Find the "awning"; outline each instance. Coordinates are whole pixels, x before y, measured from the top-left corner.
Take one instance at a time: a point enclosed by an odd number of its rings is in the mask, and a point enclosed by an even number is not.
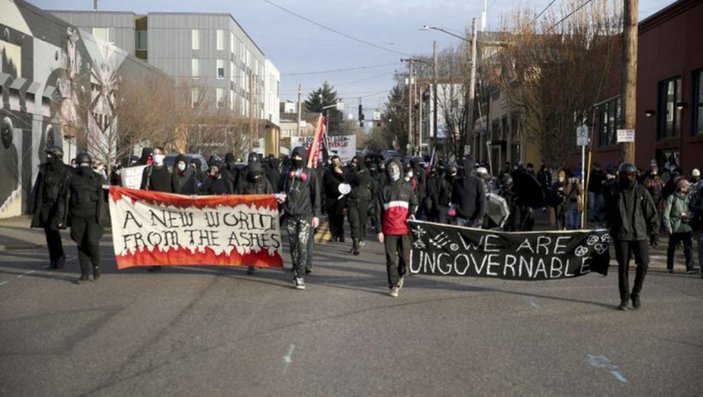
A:
[[[7,83],[11,76],[8,74],[1,72],[0,73],[0,86],[5,87],[6,87]]]
[[[31,94],[36,96],[37,91],[38,91],[41,86],[41,84],[33,81],[29,86],[26,91],[27,94]]]
[[[47,84],[44,89],[43,94],[43,96],[50,99],[51,98],[54,96],[56,89],[56,87],[52,86]]]
[[[11,82],[10,88],[15,90],[20,91],[22,87],[23,87],[27,80],[21,77],[16,77],[12,83]]]

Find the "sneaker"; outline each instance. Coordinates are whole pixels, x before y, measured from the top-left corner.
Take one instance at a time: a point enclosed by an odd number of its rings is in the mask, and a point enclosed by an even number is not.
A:
[[[305,288],[304,279],[301,277],[296,277],[295,280],[295,288],[299,290],[304,290]]]
[[[364,241],[362,240],[360,240],[358,244],[360,248],[361,247],[364,247],[366,245]]]
[[[668,269],[665,271],[669,274],[673,274],[674,273],[673,269]]]
[[[396,286],[399,290],[403,287],[404,283],[404,277],[400,277],[399,281],[397,282]]]
[[[635,295],[634,295],[630,298],[632,298],[632,304],[634,309],[636,310],[640,308],[641,306],[641,304],[639,296]]]
[[[399,295],[399,288],[396,286],[390,289],[389,295],[392,297],[398,297]]]
[[[625,311],[629,310],[629,301],[627,300],[623,300],[617,308],[618,310]]]
[[[247,269],[247,274],[251,275],[254,274],[255,274],[255,267],[253,266],[249,266]]]
[[[697,272],[696,270],[692,269],[688,270],[687,269],[687,274],[696,274]]]
[[[89,281],[89,277],[86,275],[82,275],[80,278],[75,280],[75,284],[77,284],[79,285],[85,282]]]

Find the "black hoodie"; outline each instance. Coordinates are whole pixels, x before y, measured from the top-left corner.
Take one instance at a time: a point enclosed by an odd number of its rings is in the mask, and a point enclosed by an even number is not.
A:
[[[363,156],[355,156],[357,163],[357,167],[352,167],[348,174],[347,180],[351,186],[352,190],[349,196],[350,200],[363,200],[368,201],[372,199],[371,192],[369,186],[371,182],[371,178],[369,170],[365,166],[365,160]]]
[[[303,167],[296,169],[292,166],[283,177],[283,192],[288,196],[282,207],[288,215],[297,216],[310,216],[319,217],[321,213],[321,192],[320,183],[316,172],[305,166],[307,159],[306,149],[301,146],[294,148],[292,157],[297,154],[302,158]]]
[[[457,216],[471,220],[479,224],[483,220],[485,209],[485,192],[482,183],[479,178],[474,175],[474,166],[473,161],[469,158],[463,159],[464,173],[464,177],[455,181],[452,190],[452,197],[451,201],[457,210]]]

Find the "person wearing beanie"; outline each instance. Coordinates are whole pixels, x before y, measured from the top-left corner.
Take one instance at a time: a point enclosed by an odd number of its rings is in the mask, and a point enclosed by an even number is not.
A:
[[[176,158],[173,166],[171,183],[172,181],[172,192],[177,194],[188,195],[197,195],[198,191],[198,181],[195,170],[191,167],[188,166],[187,159],[183,154],[179,154]]]

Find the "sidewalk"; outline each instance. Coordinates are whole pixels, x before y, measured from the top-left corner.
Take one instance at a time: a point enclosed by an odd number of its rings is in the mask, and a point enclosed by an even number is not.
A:
[[[46,243],[43,229],[34,229],[29,227],[31,223],[31,216],[27,215],[23,216],[0,219],[0,253],[12,250],[21,250],[46,249]],[[657,248],[650,251],[650,269],[663,272],[666,268],[666,250],[667,240],[666,236],[661,236],[659,244]],[[539,210],[534,210],[535,222],[535,230],[549,230],[550,228],[548,215]],[[685,274],[685,269],[683,265],[683,252],[680,250],[676,250],[674,271],[679,274]],[[65,246],[70,247],[76,246],[70,239],[68,230],[60,232]],[[616,264],[614,253],[611,248],[611,265],[615,266]],[[700,265],[698,264],[694,255],[694,262],[696,266]],[[697,248],[694,242],[694,254]],[[109,235],[108,230],[105,235]]]

